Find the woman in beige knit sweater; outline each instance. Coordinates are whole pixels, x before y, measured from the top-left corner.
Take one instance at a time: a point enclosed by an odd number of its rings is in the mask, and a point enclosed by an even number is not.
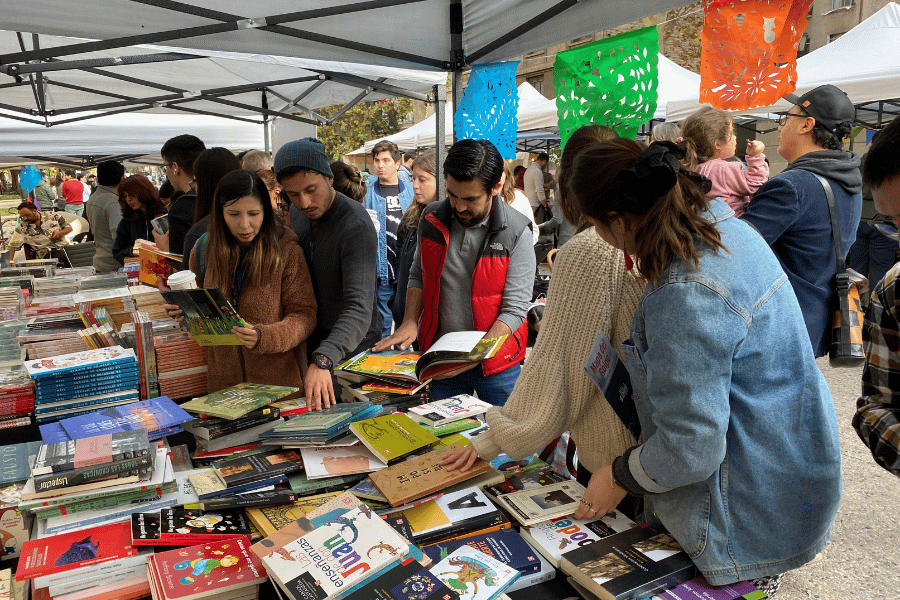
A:
[[[636,443],[584,369],[584,365],[598,332],[605,332],[622,361],[621,343],[629,337],[633,314],[645,284],[626,268],[624,254],[601,239],[591,228],[571,238],[558,252],[550,284],[545,311],[537,341],[506,404],[487,413],[488,431],[473,438],[472,444],[448,456],[443,462],[451,469],[469,467],[478,456],[488,461],[503,451],[516,460],[538,452],[562,433],[569,430],[577,447],[582,480]],[[580,223],[580,214],[563,189],[567,174],[580,150],[592,143],[610,138],[611,129],[586,126],[576,131],[568,141],[560,165],[561,196],[560,205],[569,222]]]

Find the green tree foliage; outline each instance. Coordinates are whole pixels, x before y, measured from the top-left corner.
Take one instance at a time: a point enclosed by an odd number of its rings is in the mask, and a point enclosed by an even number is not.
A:
[[[400,98],[393,98],[383,101],[361,102],[345,113],[331,125],[319,127],[317,135],[324,144],[331,160],[339,160],[343,155],[360,147],[365,141],[383,137],[399,132],[410,124],[406,121],[413,108],[410,99]],[[334,104],[317,112],[329,118],[337,113],[343,106]]]

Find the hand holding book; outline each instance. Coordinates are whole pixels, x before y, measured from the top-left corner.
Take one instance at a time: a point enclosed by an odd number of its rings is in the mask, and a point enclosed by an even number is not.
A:
[[[614,511],[616,507],[626,496],[627,492],[616,484],[612,474],[612,465],[607,465],[592,474],[589,484],[582,499],[573,515],[574,519],[593,518],[599,515],[604,515]]]
[[[253,348],[259,343],[260,334],[258,330],[254,329],[250,323],[246,323],[247,327],[233,326],[231,331],[241,342],[245,346],[249,349]]]
[[[417,322],[405,319],[403,323],[395,329],[394,333],[378,342],[372,349],[373,352],[378,353],[391,348],[396,345],[401,350],[407,350],[417,338],[418,332],[418,326]]]
[[[452,451],[442,458],[440,464],[445,467],[447,471],[452,471],[458,469],[463,472],[468,471],[479,457],[476,448],[471,444],[467,445]]]

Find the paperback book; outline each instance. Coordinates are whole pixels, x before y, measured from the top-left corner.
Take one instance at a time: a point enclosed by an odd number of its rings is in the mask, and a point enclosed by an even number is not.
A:
[[[475,531],[480,528],[492,526],[504,521],[503,515],[486,495],[475,486],[443,495],[413,507],[402,510],[400,514],[408,519],[416,543],[423,543],[466,531]]]
[[[199,397],[181,405],[184,410],[195,413],[232,420],[239,418],[254,410],[258,409],[293,393],[297,392],[299,388],[252,383],[242,383],[204,396]]]
[[[109,561],[137,554],[137,548],[131,544],[130,523],[116,523],[108,525],[98,526],[86,531],[76,531],[28,541],[23,544],[16,577],[18,581],[65,571],[92,564]]]
[[[229,487],[224,484],[214,470],[210,470],[191,474],[189,480],[195,492],[200,500],[249,492],[262,491],[273,486],[286,483],[287,475],[277,475],[269,478]]]
[[[42,444],[38,441],[6,445],[0,448],[0,488],[15,483],[25,482],[29,477],[31,473],[30,467],[33,463],[38,451]]]
[[[238,314],[235,308],[218,288],[209,288],[205,289],[195,289],[163,291],[162,295],[168,303],[177,305],[183,311],[184,319],[183,323],[199,346],[239,345],[243,343],[231,332],[234,326],[247,328],[246,323]]]
[[[300,448],[300,452],[305,471],[308,479],[318,479],[362,473],[370,473],[388,467],[376,457],[371,451],[360,445],[347,447]]]
[[[408,413],[411,418],[419,423],[433,427],[439,427],[462,419],[474,417],[485,413],[493,406],[488,403],[468,394],[461,394],[447,399],[439,400],[423,405],[409,409]]]
[[[471,547],[483,553],[524,574],[538,573],[541,567],[537,552],[525,541],[519,533],[511,529],[503,529],[496,532],[472,536],[422,547],[423,552],[435,562],[441,561],[456,550],[464,545]]]
[[[137,430],[102,434],[51,444],[42,444],[37,452],[32,469],[32,475],[40,475],[106,464],[128,459],[150,455],[150,445],[145,428]]]
[[[282,450],[280,451],[270,451],[226,460],[216,466],[215,471],[226,486],[232,487],[263,479],[267,479],[277,475],[292,473],[303,468],[302,458],[295,450]]]
[[[520,575],[519,571],[467,545],[463,545],[437,564],[432,566],[430,571],[452,589],[460,594],[461,599],[470,600],[491,600],[501,595]]]
[[[764,592],[758,589],[748,581],[743,581],[722,586],[711,586],[703,576],[698,576],[654,597],[654,600],[763,600],[768,597]]]
[[[162,251],[152,246],[142,245],[139,250],[139,256],[140,268],[138,277],[139,281],[153,287],[158,287],[157,282],[161,283],[165,286],[169,276],[174,272],[182,268],[183,259],[181,255]]]
[[[531,525],[539,522],[573,513],[583,497],[586,488],[574,480],[566,480],[541,487],[497,496],[498,503],[509,511],[511,515],[523,525]]]
[[[119,346],[113,346],[94,350],[90,350],[25,362],[25,367],[29,375],[36,381],[59,381],[64,377],[71,375],[76,380],[86,375],[90,377],[97,373],[99,367],[114,368],[118,366],[136,366],[136,355],[132,349],[126,349]]]
[[[340,492],[329,492],[300,498],[291,504],[270,507],[252,508],[247,510],[248,517],[253,525],[257,528],[262,535],[268,536],[298,520],[306,516],[314,510],[326,504],[333,499],[340,496]]]
[[[248,413],[242,417],[232,420],[215,417],[202,418],[198,417],[184,424],[183,428],[198,438],[208,440],[219,438],[227,435],[279,419],[281,415],[280,408],[269,406],[265,406]]]
[[[145,400],[102,409],[83,415],[62,420],[57,423],[62,432],[52,425],[41,426],[41,434],[45,443],[65,440],[47,439],[53,436],[66,435],[68,439],[76,439],[101,434],[146,429],[148,433],[148,439],[153,440],[163,437],[160,433],[167,430],[179,431],[183,424],[189,421],[193,418],[166,395]]]
[[[349,425],[350,430],[384,465],[389,465],[414,452],[430,446],[438,441],[437,437],[427,432],[407,415],[400,413],[396,413],[374,417],[354,422]]]
[[[409,559],[386,571],[366,584],[364,587],[344,596],[343,600],[459,600],[459,594],[448,587],[430,571],[424,568],[415,560]]]
[[[163,543],[185,545],[192,543],[205,543],[221,539],[232,538],[250,535],[249,523],[245,511],[241,508],[222,511],[206,512],[201,510],[193,510],[173,508],[160,510],[160,539]]]
[[[563,553],[575,548],[589,544],[595,541],[626,530],[636,526],[636,524],[620,512],[616,511],[604,516],[600,519],[588,519],[576,520],[568,516],[549,520],[526,527],[521,527],[520,534],[554,566],[558,567],[560,558]]]
[[[555,483],[569,480],[570,479],[549,467],[540,469],[519,473],[515,473],[505,479],[503,483],[484,487],[485,491],[495,497],[524,490],[537,489]]]

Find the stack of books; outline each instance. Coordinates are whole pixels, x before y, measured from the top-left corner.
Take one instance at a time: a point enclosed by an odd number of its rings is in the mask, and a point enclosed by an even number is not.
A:
[[[55,276],[35,279],[34,285],[34,298],[45,298],[61,296],[70,296],[79,292],[79,284],[80,278],[69,276]]]
[[[107,274],[96,275],[83,277],[80,281],[79,286],[79,291],[86,292],[96,290],[116,289],[121,288],[127,288],[128,278],[126,274],[116,273],[105,273]]]
[[[138,358],[140,381],[140,394],[142,398],[155,397],[159,395],[159,386],[156,357],[156,353],[153,343],[153,324],[148,314],[143,311],[132,312],[132,322],[134,329],[134,347]]]
[[[50,329],[28,329],[19,332],[17,340],[26,354],[26,359],[30,360],[44,358],[83,351],[88,349],[83,338],[80,334],[80,327],[58,327]]]
[[[192,398],[207,393],[207,374],[206,351],[195,342],[188,333],[172,333],[161,335],[154,335],[153,342],[156,355],[157,370],[160,393],[174,399]]]
[[[352,422],[378,415],[381,411],[381,407],[367,402],[356,402],[354,403],[340,403],[323,410],[305,412],[259,435],[262,444],[299,448],[303,447],[332,445],[347,437]],[[351,437],[350,443],[355,443],[355,438]]]
[[[21,321],[15,320],[8,320],[4,321],[0,321],[0,371],[12,367],[19,367],[23,364],[24,354],[20,345],[17,340],[17,336],[25,327]]]
[[[137,361],[134,351],[117,346],[80,352],[25,362],[25,368],[35,382],[35,419],[40,423],[94,411],[104,407],[132,402],[138,399],[139,378]]]
[[[287,488],[288,475],[299,471],[304,468],[300,455],[292,450],[253,453],[249,452],[215,462],[213,468],[196,470],[187,476],[199,500],[205,503],[204,508],[213,508],[251,506],[270,504],[272,497],[266,496],[255,496],[247,498],[237,495],[255,492],[284,492],[280,496],[285,499],[294,493]],[[220,499],[228,501],[208,503],[209,499]],[[273,494],[277,498],[280,494]]]
[[[164,508],[158,511],[134,513],[131,517],[132,543],[136,546],[186,546],[249,537],[251,531],[245,510],[240,508],[215,512],[175,507],[177,508]]]
[[[219,450],[253,443],[259,440],[261,435],[265,434],[282,423],[280,408],[269,406],[265,406],[248,413],[236,419],[227,419],[219,417],[196,417],[183,425],[184,429],[194,435],[198,442],[198,446],[208,450]]]
[[[35,387],[24,368],[11,368],[0,372],[0,430],[30,424],[32,415],[35,409]]]
[[[141,285],[132,286],[130,289],[135,310],[141,310],[147,312],[151,319],[155,320],[169,318],[163,306],[165,302],[159,290],[156,288],[141,284]]]
[[[88,310],[105,309],[114,328],[117,332],[124,323],[131,322],[131,294],[129,288],[123,287],[79,292],[73,295],[74,306],[82,306]]]
[[[2,275],[0,278],[0,289],[8,287],[13,288],[19,288],[22,294],[23,301],[26,301],[32,297],[33,293],[33,287],[34,277],[29,275],[21,276],[10,276]]]
[[[493,406],[488,403],[468,394],[461,394],[447,399],[434,401],[430,403],[410,408],[408,414],[410,418],[419,423],[434,428],[443,426],[464,419],[475,417],[485,413]]]
[[[0,320],[11,320],[18,319],[23,313],[25,306],[25,297],[21,288],[17,285],[9,285],[5,286],[0,286]]]

